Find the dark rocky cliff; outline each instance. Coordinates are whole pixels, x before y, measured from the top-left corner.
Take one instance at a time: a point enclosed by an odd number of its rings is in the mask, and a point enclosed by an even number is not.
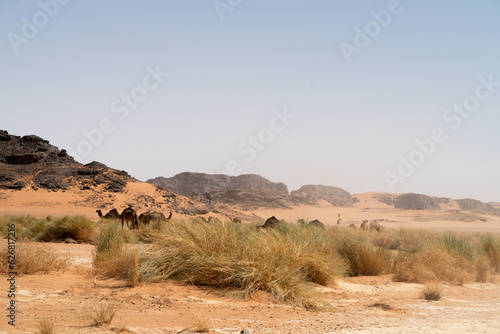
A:
[[[58,149],[47,141],[35,135],[19,136],[11,135],[6,131],[0,130],[0,189],[11,189],[18,190],[30,186],[34,189],[42,188],[55,191],[64,190],[72,186],[78,187],[83,190],[98,186],[103,184],[105,190],[112,192],[121,192],[128,181],[133,179],[125,172],[112,169],[101,163],[95,162],[84,165],[77,162],[63,150]]]

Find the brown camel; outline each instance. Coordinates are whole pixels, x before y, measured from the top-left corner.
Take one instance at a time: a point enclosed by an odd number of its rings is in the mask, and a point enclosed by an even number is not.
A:
[[[349,228],[351,228],[355,230],[356,230],[356,225],[352,223],[349,225]]]
[[[123,210],[120,216],[122,225],[122,230],[124,226],[124,222],[128,223],[127,224],[127,226],[130,230],[129,222],[132,223],[132,229],[138,228],[139,227],[138,223],[138,219],[136,211],[130,206],[129,207]]]
[[[323,229],[325,229],[325,225],[323,223],[316,219],[317,220],[314,220],[308,223],[308,226],[312,226],[317,227]]]
[[[376,220],[375,220],[370,223],[370,230],[374,230],[378,232],[381,232],[381,227]]]
[[[363,221],[360,227],[362,229],[360,230],[367,231],[369,229],[369,225],[368,220],[363,220]]]
[[[116,209],[114,208],[111,210],[103,216],[101,210],[96,210],[100,218],[111,219],[120,219],[120,215]]]
[[[154,211],[149,211],[139,215],[138,220],[138,221],[144,225],[147,225],[153,221],[157,221],[162,222],[170,220],[172,216],[172,211],[170,211],[170,215],[167,219],[164,214],[160,212]]]

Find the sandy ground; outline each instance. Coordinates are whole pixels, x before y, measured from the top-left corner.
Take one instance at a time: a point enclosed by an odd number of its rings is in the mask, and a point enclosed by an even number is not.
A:
[[[353,224],[359,228],[363,220],[377,220],[383,227],[391,229],[407,228],[440,231],[483,232],[500,233],[500,216],[496,215],[459,210],[404,210],[391,208],[369,207],[334,207],[327,203],[319,206],[299,206],[292,209],[264,209],[253,211],[259,216],[263,218],[268,218],[274,215],[279,219],[284,219],[288,221],[296,221],[299,219],[304,219],[309,221],[317,219],[329,226],[337,226],[338,214],[342,215],[340,226],[346,226]]]
[[[54,249],[71,257],[73,263],[68,271],[46,275],[30,275],[18,277],[16,285],[17,318],[15,328],[7,324],[6,316],[0,323],[0,333],[34,333],[42,314],[56,318],[57,333],[115,333],[125,329],[133,333],[176,333],[196,323],[196,317],[209,323],[212,333],[238,333],[247,328],[252,333],[500,333],[500,283],[471,284],[463,286],[446,286],[443,299],[439,301],[429,302],[419,298],[421,285],[393,282],[391,276],[344,278],[337,286],[316,288],[338,309],[334,312],[311,312],[276,303],[269,294],[261,292],[255,294],[251,300],[232,300],[219,295],[211,289],[181,285],[171,282],[143,285],[131,288],[119,280],[95,280],[91,270],[93,245],[50,244]],[[104,300],[117,304],[118,311],[110,326],[89,327],[88,310]],[[1,276],[0,291],[8,291],[6,278]],[[8,305],[7,293],[1,293],[0,300],[1,305]]]

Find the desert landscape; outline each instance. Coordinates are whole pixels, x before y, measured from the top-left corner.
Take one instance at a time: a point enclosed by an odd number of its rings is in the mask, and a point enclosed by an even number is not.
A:
[[[3,130],[0,134],[0,226],[3,236],[0,248],[6,257],[15,239],[15,283],[13,288],[9,266],[4,266],[0,288],[2,306],[15,301],[15,327],[5,319],[0,324],[0,332],[8,333],[371,333],[499,333],[500,286],[497,276],[500,266],[500,213],[498,203],[484,203],[473,199],[459,200],[415,194],[364,193],[352,195],[340,188],[308,185],[290,193],[284,184],[274,183],[258,175],[228,176],[190,173],[142,182],[97,162],[83,165],[38,136],[14,136]],[[140,219],[136,229],[123,228],[119,219],[100,218],[96,210],[106,213],[114,207],[119,212],[130,206],[139,214],[150,211],[161,212],[163,217],[146,224]],[[380,229],[362,230],[363,221],[379,223]],[[423,295],[426,288],[439,295],[432,300]],[[270,264],[264,269],[259,267],[258,261]],[[318,219],[315,227],[307,223]],[[268,217],[277,217],[272,225]]]

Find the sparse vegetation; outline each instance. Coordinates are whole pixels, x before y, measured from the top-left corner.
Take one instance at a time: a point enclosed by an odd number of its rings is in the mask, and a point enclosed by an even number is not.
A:
[[[63,240],[69,238],[83,242],[95,242],[94,270],[99,277],[123,279],[133,286],[141,282],[176,280],[184,283],[214,287],[235,298],[245,298],[260,290],[271,293],[277,300],[307,309],[316,310],[328,308],[327,303],[319,297],[313,284],[328,285],[345,275],[356,276],[393,273],[395,280],[409,282],[424,283],[429,281],[462,284],[473,281],[489,283],[500,270],[500,237],[491,234],[441,233],[417,230],[385,230],[381,233],[343,228],[316,229],[297,223],[293,224],[283,222],[274,228],[259,229],[257,223],[245,224],[211,224],[177,220],[157,224],[153,223],[138,230],[122,229],[116,221],[103,219],[96,224],[82,216],[49,217],[38,219],[25,216],[0,216],[0,232],[5,234],[8,224],[15,223],[17,236],[21,235],[23,240]],[[68,261],[45,245],[32,243],[26,248],[19,242],[17,270],[21,274],[42,273],[65,268]],[[5,249],[0,249],[1,256],[6,256]],[[0,268],[7,271],[4,262]]]

